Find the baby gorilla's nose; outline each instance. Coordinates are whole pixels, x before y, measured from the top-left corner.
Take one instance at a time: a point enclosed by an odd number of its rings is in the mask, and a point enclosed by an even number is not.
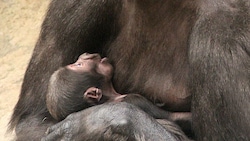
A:
[[[100,55],[96,53],[94,54],[85,53],[81,55],[80,54],[79,59],[87,60],[88,59],[101,59]]]

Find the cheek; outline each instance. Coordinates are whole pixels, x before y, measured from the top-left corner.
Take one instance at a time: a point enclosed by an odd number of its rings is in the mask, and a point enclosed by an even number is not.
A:
[[[99,65],[98,68],[97,72],[107,77],[111,77],[113,73],[113,67],[110,65]]]

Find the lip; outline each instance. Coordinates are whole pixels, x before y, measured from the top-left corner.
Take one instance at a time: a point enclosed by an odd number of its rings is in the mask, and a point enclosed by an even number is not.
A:
[[[103,63],[108,63],[109,61],[107,57],[105,57],[101,59],[100,62]]]

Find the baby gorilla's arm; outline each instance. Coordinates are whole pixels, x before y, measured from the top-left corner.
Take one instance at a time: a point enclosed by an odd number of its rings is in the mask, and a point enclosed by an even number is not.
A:
[[[163,110],[156,106],[151,102],[144,97],[138,94],[127,94],[129,95],[125,95],[119,96],[120,100],[118,101],[121,101],[129,103],[134,105],[138,107],[145,112],[156,119],[161,119],[165,119],[169,121],[172,121],[179,125],[180,127],[185,133],[190,134],[192,116],[190,112],[170,112]],[[163,121],[165,120],[161,120]],[[164,124],[163,125],[164,127]],[[168,127],[168,124],[167,125]]]
[[[148,100],[144,97],[138,94],[129,94],[125,96],[122,101],[132,104],[139,107],[141,109],[148,114],[156,119],[170,119],[171,115],[171,113],[163,110],[154,105],[153,103]]]

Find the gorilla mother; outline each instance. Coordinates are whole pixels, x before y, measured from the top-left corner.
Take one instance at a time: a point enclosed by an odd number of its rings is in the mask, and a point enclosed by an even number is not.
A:
[[[163,109],[174,112],[192,112],[192,126],[196,140],[250,140],[250,32],[250,0],[121,0],[52,0],[46,17],[43,23],[40,35],[25,75],[19,100],[14,110],[10,123],[10,128],[15,128],[18,140],[38,140],[42,138],[47,128],[51,126],[46,139],[83,140],[91,140],[91,136],[98,140],[138,140],[143,138],[157,140],[153,136],[162,136],[161,140],[166,140],[165,135],[170,136],[169,140],[174,140],[171,135],[166,132],[151,118],[145,115],[130,105],[123,104],[117,105],[109,105],[75,113],[59,123],[53,119],[46,108],[45,99],[48,81],[52,73],[60,67],[74,62],[80,54],[85,52],[98,53],[109,58],[116,69],[113,80],[116,90],[121,93],[141,93]],[[134,137],[130,132],[137,133]],[[96,115],[102,115],[101,119]]]

